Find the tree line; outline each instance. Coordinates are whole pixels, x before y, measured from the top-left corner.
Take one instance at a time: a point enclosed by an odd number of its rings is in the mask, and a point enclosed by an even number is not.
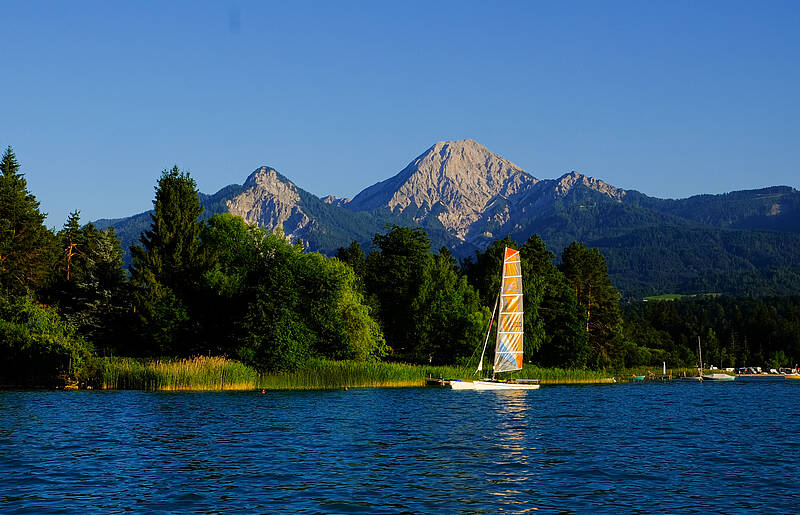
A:
[[[605,260],[600,252],[575,241],[563,250],[559,263],[536,234],[520,245],[509,239],[498,240],[461,263],[445,247],[433,252],[429,236],[419,228],[392,226],[373,238],[374,249],[366,254],[355,241],[332,257],[305,251],[302,242],[289,243],[280,232],[272,233],[225,213],[205,219],[194,179],[176,167],[163,171],[156,186],[149,227],[131,249],[133,261],[128,271],[123,264],[121,245],[112,228],[101,230],[81,222],[78,210],[70,214],[60,231],[47,229],[36,197],[30,193],[13,151],[9,146],[0,165],[0,383],[44,382],[96,356],[175,357],[222,354],[262,370],[293,370],[312,358],[396,361],[423,364],[467,364],[486,335],[499,287],[503,248],[520,249],[524,277],[525,361],[545,366],[598,369],[651,364],[667,359],[677,367],[695,362],[690,332],[713,331],[717,342],[727,342],[728,331],[742,343],[730,353],[731,360],[766,359],[790,360],[800,355],[795,333],[800,314],[790,299],[781,310],[763,299],[758,319],[774,315],[775,330],[768,343],[757,343],[756,333],[728,323],[748,301],[730,299],[718,318],[705,314],[693,324],[688,323],[694,305],[678,303],[621,306],[619,293],[610,281]],[[668,317],[658,310],[679,310]],[[723,360],[728,347],[718,344]],[[704,306],[702,313],[719,312]],[[709,338],[709,352],[717,349]]]

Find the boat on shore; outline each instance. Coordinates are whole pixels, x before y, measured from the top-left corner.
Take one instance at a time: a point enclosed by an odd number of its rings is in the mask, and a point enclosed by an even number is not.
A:
[[[504,253],[501,286],[484,343],[476,374],[482,370],[483,361],[494,319],[494,315],[499,305],[498,321],[492,378],[469,381],[450,381],[449,386],[455,390],[525,390],[536,389],[540,387],[538,379],[513,379],[501,380],[497,378],[497,373],[521,370],[523,362],[523,297],[521,260],[519,251],[506,247]]]

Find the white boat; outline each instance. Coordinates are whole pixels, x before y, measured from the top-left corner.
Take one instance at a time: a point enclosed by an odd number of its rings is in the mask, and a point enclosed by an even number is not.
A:
[[[710,374],[706,374],[702,376],[702,380],[717,381],[733,381],[736,377],[732,375],[721,373],[712,373]]]
[[[484,344],[476,374],[481,371],[484,357],[495,314],[499,306],[498,322],[492,378],[470,381],[450,381],[450,387],[455,390],[506,390],[539,389],[539,380],[500,380],[496,379],[497,373],[521,370],[523,359],[523,305],[522,272],[519,251],[505,247],[502,274],[501,287]]]

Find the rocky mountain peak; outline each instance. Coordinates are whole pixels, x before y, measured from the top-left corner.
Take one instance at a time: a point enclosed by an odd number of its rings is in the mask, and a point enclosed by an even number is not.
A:
[[[499,196],[507,197],[534,185],[538,181],[513,163],[489,150],[475,141],[468,140],[438,142],[414,160],[395,176],[368,188],[354,197],[347,207],[353,210],[371,210],[385,206],[395,213],[400,213],[410,210],[418,222],[435,215],[444,227],[463,239],[470,230],[470,225],[477,221],[487,206]]]
[[[294,184],[271,167],[262,166],[250,174],[244,184],[243,192],[226,201],[228,211],[235,216],[239,216],[249,223],[254,223],[271,231],[281,225],[286,236],[291,239],[307,226],[310,221],[309,217],[303,212],[299,190]]]
[[[628,192],[610,185],[598,179],[581,174],[575,171],[573,171],[564,175],[556,180],[555,190],[557,195],[561,197],[565,196],[577,185],[581,185],[598,192],[604,194],[613,199],[620,201]]]

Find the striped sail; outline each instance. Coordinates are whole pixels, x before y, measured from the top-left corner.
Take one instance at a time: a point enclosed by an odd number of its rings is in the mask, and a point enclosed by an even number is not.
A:
[[[522,369],[523,351],[523,310],[521,264],[519,252],[506,247],[504,258],[500,298],[500,308],[495,352],[494,373]]]

